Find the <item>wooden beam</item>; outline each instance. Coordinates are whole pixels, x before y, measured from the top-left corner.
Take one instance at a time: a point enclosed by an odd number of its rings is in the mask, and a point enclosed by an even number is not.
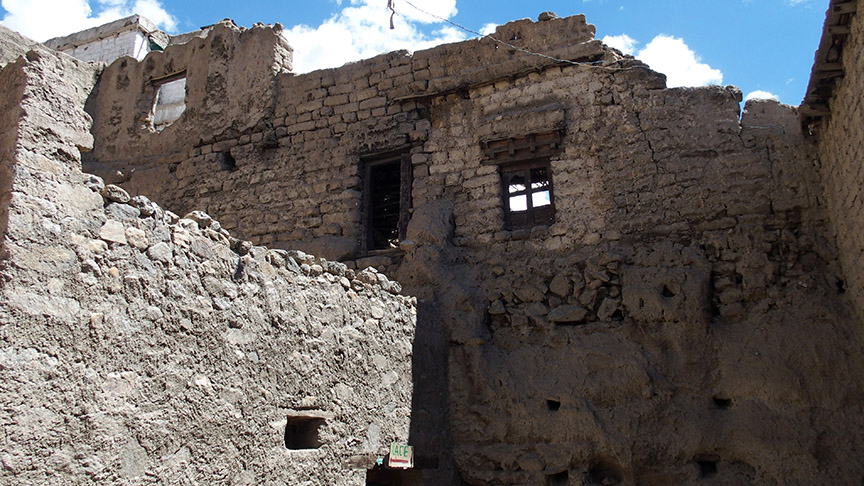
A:
[[[848,25],[836,25],[834,26],[828,26],[826,29],[827,32],[832,35],[847,35],[852,31]]]
[[[839,14],[849,14],[857,12],[857,4],[854,0],[846,3],[842,3],[833,5],[832,11]]]
[[[841,69],[842,70],[822,71],[818,71],[813,73],[813,78],[824,79],[831,79],[845,76],[845,72]]]
[[[825,116],[830,115],[831,112],[826,104],[808,103],[802,104],[799,109],[802,114],[808,116]]]
[[[842,71],[843,69],[842,63],[838,62],[823,62],[825,63],[820,63],[815,66],[814,69],[815,72],[834,71]]]

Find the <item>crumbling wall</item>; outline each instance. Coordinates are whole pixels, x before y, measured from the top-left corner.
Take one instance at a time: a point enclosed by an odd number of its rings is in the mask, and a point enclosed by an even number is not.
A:
[[[663,78],[642,68],[578,67],[553,69],[435,100],[431,109],[430,156],[415,186],[415,218],[444,198],[452,208],[412,222],[403,263],[397,274],[402,284],[452,311],[444,321],[449,342],[450,416],[456,462],[463,480],[471,484],[563,484],[587,480],[599,483],[683,483],[714,476],[725,483],[848,480],[861,473],[842,431],[844,424],[862,420],[856,412],[847,412],[862,391],[856,348],[862,339],[844,303],[835,251],[826,236],[814,150],[801,138],[795,109],[770,102],[749,102],[739,121],[740,92],[733,88],[664,89]],[[554,225],[505,230],[498,167],[484,163],[483,140],[543,133],[563,127],[562,152],[551,160],[556,216]],[[841,345],[846,362],[837,369],[830,348]],[[422,235],[446,233],[450,224],[452,239],[446,245]],[[439,264],[441,249],[449,247],[446,265]]]
[[[146,193],[180,211],[192,210],[191,203],[220,216],[226,227],[257,243],[278,247],[297,246],[333,259],[352,260],[364,256],[363,203],[360,157],[402,148],[418,161],[426,160],[421,144],[430,130],[427,100],[433,95],[463,90],[467,86],[555,64],[547,58],[524,59],[515,52],[478,39],[408,55],[403,50],[337,68],[296,76],[284,73],[268,81],[279,88],[273,117],[241,128],[234,118],[246,119],[246,114],[228,113],[207,122],[239,128],[222,132],[215,129],[198,139],[170,127],[161,133],[137,135],[148,145],[127,144],[127,136],[115,134],[141,130],[126,117],[120,121],[105,110],[104,106],[130,106],[129,100],[140,94],[139,76],[128,74],[134,82],[96,93],[91,103],[97,142],[94,152],[85,162],[86,169],[112,180],[115,171],[123,172],[123,186],[133,193]],[[593,36],[594,28],[586,23],[583,15],[539,25],[526,20],[500,27],[501,38],[520,38],[525,47],[572,59],[594,60],[610,55]],[[198,59],[199,65],[247,62],[252,67],[257,60],[236,59],[252,48],[249,34],[240,37],[235,52],[224,52],[227,59]],[[395,262],[393,256],[380,255],[359,264],[385,267]],[[121,62],[108,67],[100,87],[127,69]],[[233,109],[224,99],[213,96],[214,111]],[[202,109],[190,90],[186,100],[190,112]],[[165,51],[198,54],[192,43]],[[169,153],[163,145],[184,147],[185,153]],[[189,71],[189,83],[201,83],[199,75]],[[238,86],[238,96],[258,91]],[[144,61],[144,66],[161,58],[158,53]],[[180,120],[174,125],[183,126],[198,122]],[[111,153],[102,152],[100,146],[112,146]],[[537,35],[521,35],[527,28]],[[173,63],[178,70],[183,62]]]
[[[848,27],[850,31],[843,46],[842,65],[846,75],[835,79],[833,94],[829,102],[830,114],[817,129],[816,137],[825,187],[826,204],[831,215],[831,228],[839,249],[849,296],[857,308],[859,317],[864,318],[864,272],[860,263],[861,256],[864,251],[864,240],[860,237],[864,222],[864,194],[861,183],[862,175],[861,169],[864,152],[861,141],[864,137],[864,107],[861,100],[864,89],[864,56],[861,51],[864,44],[864,3],[857,1],[858,8]]]
[[[202,140],[232,137],[272,122],[277,92],[276,73],[291,69],[291,49],[280,33],[281,29],[272,27],[238,28],[228,20],[212,26],[205,37],[194,37],[185,44],[168,46],[164,51],[150,53],[145,60],[139,62],[131,58],[121,58],[110,65],[101,77],[88,108],[95,121],[92,132],[97,142],[90,157],[101,161],[103,170],[109,181],[118,182],[129,178],[130,167],[149,162],[178,162],[185,159],[190,146],[202,145]],[[154,105],[160,81],[183,76],[187,79],[185,103],[187,108],[178,120],[160,132],[154,126]],[[158,188],[170,182],[164,176],[148,180],[149,187]],[[148,172],[143,178],[158,176],[158,172]],[[137,189],[145,186],[135,186],[136,178],[129,187]]]
[[[0,482],[19,484],[126,484],[146,482],[166,484],[365,484],[365,473],[393,442],[406,442],[412,394],[410,359],[416,314],[413,299],[398,295],[399,285],[372,271],[354,273],[342,265],[295,252],[268,250],[234,238],[202,211],[179,218],[141,196],[132,199],[124,190],[80,172],[79,150],[92,146],[89,116],[81,110],[97,76],[94,67],[40,48],[0,71],[2,117],[5,226],[0,297],[0,392],[4,441]]]
[[[4,66],[8,63],[13,61],[34,47],[38,45],[37,42],[22,36],[16,32],[9,29],[4,26],[0,25],[0,67]]]
[[[741,92],[733,87],[666,89],[663,76],[593,40],[593,29],[582,16],[536,22],[520,21],[501,26],[496,35],[528,49],[579,63],[532,56],[482,39],[409,54],[399,52],[304,76],[280,75],[273,124],[198,142],[177,160],[155,148],[152,159],[126,164],[127,188],[157,190],[170,207],[185,211],[199,204],[255,242],[315,249],[352,267],[376,266],[394,276],[419,302],[411,440],[430,461],[411,480],[421,484],[672,484],[711,480],[729,484],[853,482],[862,476],[860,437],[843,432],[861,423],[861,334],[848,309],[835,247],[828,234],[814,149],[800,135],[795,109],[770,102],[749,102],[740,118]],[[487,157],[489,143],[550,135],[560,137],[549,160],[555,212],[552,224],[506,229],[501,169]],[[364,156],[404,149],[413,167],[411,220],[398,250],[364,251]],[[111,161],[93,157],[88,165],[99,172],[112,168]]]

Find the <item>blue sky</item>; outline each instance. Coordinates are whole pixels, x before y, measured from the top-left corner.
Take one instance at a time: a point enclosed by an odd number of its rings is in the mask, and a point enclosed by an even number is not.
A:
[[[411,4],[476,31],[489,32],[498,24],[525,17],[534,19],[545,9],[563,16],[584,13],[597,28],[597,38],[632,53],[669,77],[669,85],[734,84],[746,94],[756,92],[771,93],[785,103],[798,105],[804,95],[828,0],[692,0],[688,2],[665,0],[549,0],[528,1],[452,0],[394,0],[396,30],[389,30],[388,0],[252,0],[244,2],[221,0],[1,0],[0,22],[37,40],[63,35],[137,12],[154,20],[169,33],[186,32],[228,17],[244,27],[257,22],[284,24],[286,36],[295,48],[295,67],[298,72],[335,65],[399,48],[417,50],[473,36],[416,10]]]

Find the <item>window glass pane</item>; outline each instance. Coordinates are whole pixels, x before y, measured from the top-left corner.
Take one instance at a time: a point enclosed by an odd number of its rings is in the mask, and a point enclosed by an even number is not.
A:
[[[510,211],[514,212],[519,211],[523,211],[527,210],[527,195],[520,195],[514,196],[509,198]]]
[[[508,192],[511,194],[518,192],[525,191],[526,187],[526,182],[524,177],[520,175],[514,175],[509,179]]]
[[[537,192],[532,194],[532,205],[534,208],[551,205],[550,191],[543,191],[541,192]]]

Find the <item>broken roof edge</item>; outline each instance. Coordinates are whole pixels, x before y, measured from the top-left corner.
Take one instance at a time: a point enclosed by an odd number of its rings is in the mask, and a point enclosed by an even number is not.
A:
[[[845,72],[843,64],[843,47],[851,31],[850,27],[852,19],[857,11],[857,0],[830,0],[820,40],[819,46],[814,55],[814,61],[806,93],[799,108],[799,112],[802,129],[805,135],[812,134],[810,127],[831,113],[829,103],[834,91],[836,79],[844,76]]]
[[[133,15],[67,35],[68,36],[57,37],[47,40],[43,44],[55,50],[60,50],[75,47],[119,33],[130,30],[137,29],[146,35],[159,34],[167,39],[168,36],[157,27],[156,24],[145,17],[138,14]]]

